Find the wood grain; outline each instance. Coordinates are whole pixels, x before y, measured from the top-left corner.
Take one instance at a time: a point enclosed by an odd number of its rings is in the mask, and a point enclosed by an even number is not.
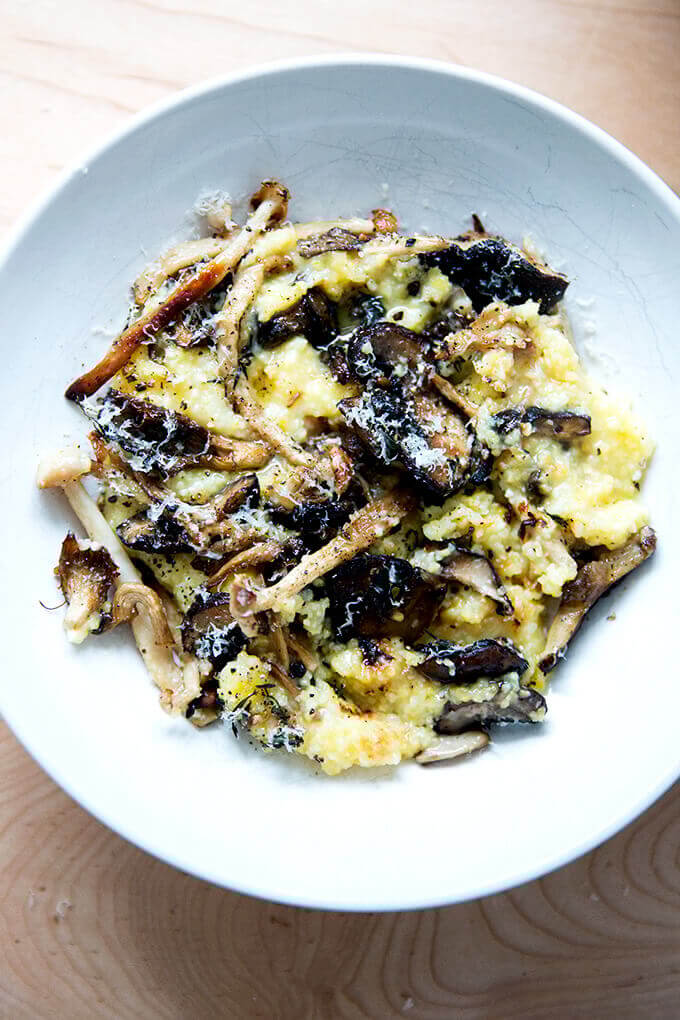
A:
[[[382,916],[316,913],[259,902],[211,887],[146,856],[95,822],[51,783],[4,729],[0,737],[0,835],[3,859],[0,886],[0,1018],[186,1018],[350,1020],[543,1017],[574,1018],[677,1017],[680,1013],[680,788],[676,788],[618,837],[565,869],[508,893],[448,909]],[[141,107],[189,83],[261,60],[350,49],[423,54],[492,71],[541,90],[586,114],[636,150],[673,186],[680,189],[680,64],[680,8],[677,0],[491,0],[397,4],[392,0],[278,3],[256,0],[248,4],[212,0],[0,0],[1,232],[58,170]]]

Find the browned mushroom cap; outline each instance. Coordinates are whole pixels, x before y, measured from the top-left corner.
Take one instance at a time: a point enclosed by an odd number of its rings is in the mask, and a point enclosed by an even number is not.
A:
[[[128,462],[134,470],[149,473],[173,474],[209,455],[211,445],[208,431],[188,417],[111,388],[96,406],[96,411],[85,408],[97,431],[107,442],[115,444],[124,454]]]
[[[614,550],[605,550],[595,559],[580,567],[575,578],[564,586],[561,602],[547,636],[545,649],[539,665],[545,674],[553,669],[560,657],[564,655],[568,644],[580,627],[588,611],[604,593],[653,554],[656,548],[656,535],[652,527],[644,527],[623,546]]]
[[[289,308],[265,321],[257,324],[257,340],[265,348],[275,347],[292,337],[300,335],[304,336],[312,346],[318,349],[325,349],[337,334],[337,325],[335,305],[320,288],[315,287],[306,292],[301,299]]]
[[[498,604],[498,611],[503,615],[510,615],[513,611],[513,606],[497,573],[489,559],[484,556],[459,547],[454,546],[453,550],[440,564],[440,576],[447,581],[455,581],[468,586],[491,599]]]
[[[361,249],[365,241],[361,236],[340,227],[334,227],[324,233],[310,236],[299,240],[297,247],[300,254],[305,258],[309,258],[332,251],[357,251]]]
[[[437,578],[413,566],[405,560],[393,556],[362,554],[354,557],[328,575],[326,592],[330,601],[329,616],[336,638],[341,641],[347,641],[353,636],[367,637],[398,636],[411,644],[430,626],[440,607],[447,589],[437,582]]]
[[[200,659],[209,661],[217,672],[228,662],[233,660],[246,645],[247,639],[229,611],[229,597],[225,594],[217,593],[209,595],[198,595],[184,617],[181,628],[182,640],[184,649],[193,653]]]
[[[442,714],[435,724],[435,731],[442,734],[457,733],[471,726],[513,722],[534,723],[542,721],[548,708],[545,699],[538,691],[523,685],[511,692],[505,691],[505,685],[501,684],[497,693],[490,699],[480,702],[471,701],[459,703],[448,702]]]
[[[461,286],[471,301],[475,310],[479,311],[492,301],[503,301],[510,305],[518,305],[530,300],[538,301],[541,313],[547,313],[563,296],[568,284],[567,278],[501,238],[484,236],[462,241],[453,241],[442,250],[422,255],[421,260],[426,266],[436,266],[454,283]]]
[[[69,640],[79,644],[90,633],[100,633],[111,622],[110,605],[111,589],[119,575],[119,571],[105,548],[89,541],[79,541],[70,531],[63,541],[58,565],[56,571],[61,589],[68,604],[64,624]]]
[[[417,646],[419,651],[426,653],[426,658],[417,668],[431,679],[446,683],[466,684],[473,683],[481,677],[494,678],[510,673],[524,674],[529,664],[510,641],[504,640],[483,639],[467,645],[457,645],[449,641],[441,640]]]
[[[257,210],[263,203],[272,203],[273,210],[270,215],[271,221],[282,222],[287,216],[290,194],[287,188],[275,180],[264,180],[256,192],[252,195],[250,203],[253,210]]]
[[[278,582],[257,592],[249,601],[245,611],[251,614],[264,610],[277,609],[281,604],[317,579],[365,549],[397,526],[402,519],[415,509],[417,502],[413,494],[397,489],[369,504],[357,512],[326,545],[315,551],[304,555],[296,566]]]
[[[169,510],[164,510],[158,515],[151,507],[135,514],[118,525],[116,532],[122,543],[128,548],[148,554],[188,552],[194,548],[187,532]]]
[[[414,373],[423,374],[427,367],[424,361],[427,351],[427,345],[418,333],[394,323],[382,321],[367,325],[355,330],[347,345],[347,364],[354,378],[361,381],[390,377],[396,372],[404,378],[404,382],[411,386],[415,384]]]
[[[452,494],[469,481],[479,482],[489,474],[490,461],[477,456],[478,445],[473,434],[467,431],[458,415],[432,395],[420,392],[407,396],[394,390],[370,385],[357,397],[345,398],[337,404],[347,423],[364,446],[382,466],[401,468],[416,485],[437,498]]]
[[[561,440],[569,440],[591,434],[591,420],[588,415],[567,410],[561,411],[550,411],[534,405],[525,409],[519,408],[509,408],[494,414],[491,420],[492,427],[502,435],[507,435],[522,425],[528,425],[532,433],[541,436],[555,437]]]

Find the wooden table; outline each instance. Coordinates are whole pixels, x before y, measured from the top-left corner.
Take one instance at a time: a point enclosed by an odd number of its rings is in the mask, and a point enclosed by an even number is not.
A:
[[[680,789],[670,792],[638,821],[607,844],[557,873],[511,892],[453,908],[396,915],[345,915],[284,908],[213,888],[144,855],[95,822],[55,787],[5,730],[1,737],[0,805],[2,833],[0,1016],[4,1018],[268,1018],[333,1020],[546,1017],[676,1017],[680,1015]],[[279,57],[357,49],[427,55],[495,72],[543,91],[590,117],[622,140],[680,191],[680,7],[677,0],[421,0],[416,4],[386,0],[220,2],[212,0],[0,0],[1,232],[57,171],[142,106],[185,85],[233,68]]]

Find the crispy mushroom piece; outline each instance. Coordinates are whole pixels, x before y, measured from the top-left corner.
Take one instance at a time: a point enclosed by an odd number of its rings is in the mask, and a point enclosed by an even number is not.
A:
[[[581,566],[575,578],[564,586],[560,605],[547,635],[545,648],[539,666],[544,673],[550,672],[565,653],[569,643],[580,627],[588,611],[609,589],[653,554],[656,548],[656,535],[653,529],[647,526],[634,535],[626,544],[615,550],[602,549],[597,557]]]
[[[208,661],[216,672],[222,669],[225,664],[233,660],[246,645],[248,641],[229,610],[229,596],[221,593],[207,595],[199,594],[185,614],[181,627],[182,643],[185,651],[193,653],[198,659]]]
[[[346,524],[352,513],[357,510],[362,499],[362,491],[358,489],[340,497],[317,501],[306,501],[298,503],[290,509],[279,507],[273,507],[270,512],[273,520],[298,533],[303,540],[305,552],[312,551],[327,543],[342,525]]]
[[[367,239],[342,227],[336,226],[323,233],[309,236],[298,241],[297,249],[304,258],[309,258],[332,251],[359,251]]]
[[[513,606],[497,573],[490,560],[481,554],[475,553],[461,547],[454,546],[450,554],[440,562],[439,574],[445,581],[455,581],[468,586],[480,593],[492,599],[498,606],[498,612],[502,615],[510,615],[513,611]]]
[[[404,470],[414,483],[436,498],[442,498],[456,492],[471,480],[483,479],[489,458],[472,457],[475,438],[457,415],[434,396],[419,392],[409,396],[377,386],[369,386],[359,396],[346,398],[339,402],[338,407],[347,422],[363,445],[382,466]],[[470,466],[474,467],[474,479],[470,479]]]
[[[409,643],[414,642],[431,624],[438,612],[446,592],[446,586],[439,583],[436,577],[413,566],[405,560],[394,556],[363,554],[354,557],[328,575],[326,590],[330,601],[329,614],[332,627],[337,640],[345,642],[354,636],[367,637],[399,636]]]
[[[547,709],[545,698],[535,689],[521,685],[509,692],[501,682],[497,693],[490,699],[480,702],[473,701],[458,703],[448,702],[442,714],[435,724],[435,731],[441,734],[454,734],[473,726],[500,723],[534,723],[541,722],[545,716]]]
[[[168,712],[185,714],[188,704],[200,695],[200,675],[197,662],[192,656],[186,656],[176,642],[172,632],[160,597],[153,589],[140,582],[120,584],[115,593],[113,603],[113,618],[116,623],[130,621],[138,648],[152,679],[161,692],[161,704]]]
[[[111,622],[111,590],[120,573],[107,550],[97,543],[77,539],[70,531],[63,541],[58,565],[55,572],[68,607],[64,620],[64,625],[69,641],[79,644],[91,633],[101,633]]]
[[[91,460],[77,446],[51,454],[42,459],[39,465],[37,476],[37,484],[40,489],[61,487],[74,512],[86,531],[90,540],[99,544],[106,548],[119,572],[121,581],[140,581],[140,575],[124,548],[99,509],[82,484],[81,479],[90,472],[93,465]]]
[[[275,182],[265,182],[253,198],[255,209],[243,228],[230,239],[213,259],[200,265],[188,278],[179,282],[161,304],[144,312],[120,334],[97,365],[74,381],[67,389],[65,394],[68,399],[79,400],[91,395],[112,378],[127,362],[140,345],[173,321],[192,304],[218,286],[249,250],[270,221],[283,218],[286,212],[288,192]]]
[[[258,324],[256,334],[258,342],[265,348],[275,347],[294,336],[303,335],[313,347],[323,350],[328,347],[337,334],[337,322],[335,306],[320,288],[315,287],[307,291],[299,301],[287,309]]]
[[[415,508],[416,500],[413,494],[395,489],[383,498],[376,500],[354,514],[333,539],[319,549],[303,556],[298,564],[276,584],[259,590],[252,599],[247,599],[247,612],[251,613],[278,608],[281,604],[317,579],[351,558],[396,527],[403,518]]]
[[[424,359],[429,347],[420,334],[392,322],[379,321],[356,329],[347,345],[347,363],[354,378],[363,382],[370,380],[381,380],[392,377],[395,373],[410,386],[414,385],[414,375],[422,377],[427,368]]]
[[[273,541],[260,541],[235,554],[222,563],[206,580],[205,587],[211,589],[218,587],[222,582],[232,575],[274,561],[284,551],[284,547],[281,543]]]
[[[492,426],[500,435],[508,435],[523,424],[529,426],[532,434],[557,438],[561,440],[569,440],[591,434],[591,420],[588,415],[567,410],[563,411],[550,411],[534,405],[525,409],[519,408],[509,408],[496,413],[491,419]]]
[[[273,455],[271,449],[261,441],[233,439],[213,434],[187,416],[110,388],[102,400],[95,405],[89,403],[83,408],[92,421],[99,436],[122,451],[126,460],[135,471],[167,477],[189,466],[232,471],[263,467]]]
[[[452,240],[445,249],[420,256],[425,265],[438,267],[451,281],[463,288],[478,313],[490,302],[499,300],[511,305],[518,305],[530,300],[539,302],[539,311],[545,315],[562,299],[568,285],[567,278],[502,238],[484,236],[466,240]]]
[[[443,761],[451,760],[462,757],[485,748],[490,742],[488,734],[482,731],[469,730],[463,733],[443,736],[434,744],[415,756],[415,760],[418,764],[427,765]]]
[[[418,650],[426,654],[426,658],[417,668],[429,678],[443,683],[470,684],[481,678],[496,678],[512,672],[522,675],[528,667],[528,663],[511,642],[506,640],[482,639],[467,645],[457,645],[451,641],[441,640],[417,646]]]
[[[118,525],[115,532],[126,547],[135,551],[150,554],[169,554],[181,552],[190,552],[194,548],[188,533],[171,512],[165,508],[157,515],[153,506],[135,514]]]

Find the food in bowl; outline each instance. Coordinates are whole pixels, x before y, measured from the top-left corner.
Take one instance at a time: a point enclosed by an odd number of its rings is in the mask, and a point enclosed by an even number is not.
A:
[[[548,677],[597,598],[654,552],[656,539],[638,495],[653,445],[634,413],[590,379],[578,360],[561,302],[569,281],[530,251],[488,233],[476,216],[471,230],[456,237],[400,233],[394,213],[377,208],[370,218],[296,224],[288,219],[288,191],[270,180],[255,193],[245,225],[236,226],[225,198],[203,203],[210,235],[176,245],[148,266],[135,283],[127,326],[98,363],[69,385],[65,395],[79,405],[92,427],[88,449],[77,446],[44,459],[38,484],[63,489],[88,537],[66,536],[56,572],[66,601],[66,633],[74,643],[128,621],[165,708],[201,726],[221,720],[263,747],[303,754],[332,776],[354,766],[392,765],[411,757],[425,764],[484,748],[495,725],[543,721]],[[88,475],[98,486],[93,496],[82,483]]]

